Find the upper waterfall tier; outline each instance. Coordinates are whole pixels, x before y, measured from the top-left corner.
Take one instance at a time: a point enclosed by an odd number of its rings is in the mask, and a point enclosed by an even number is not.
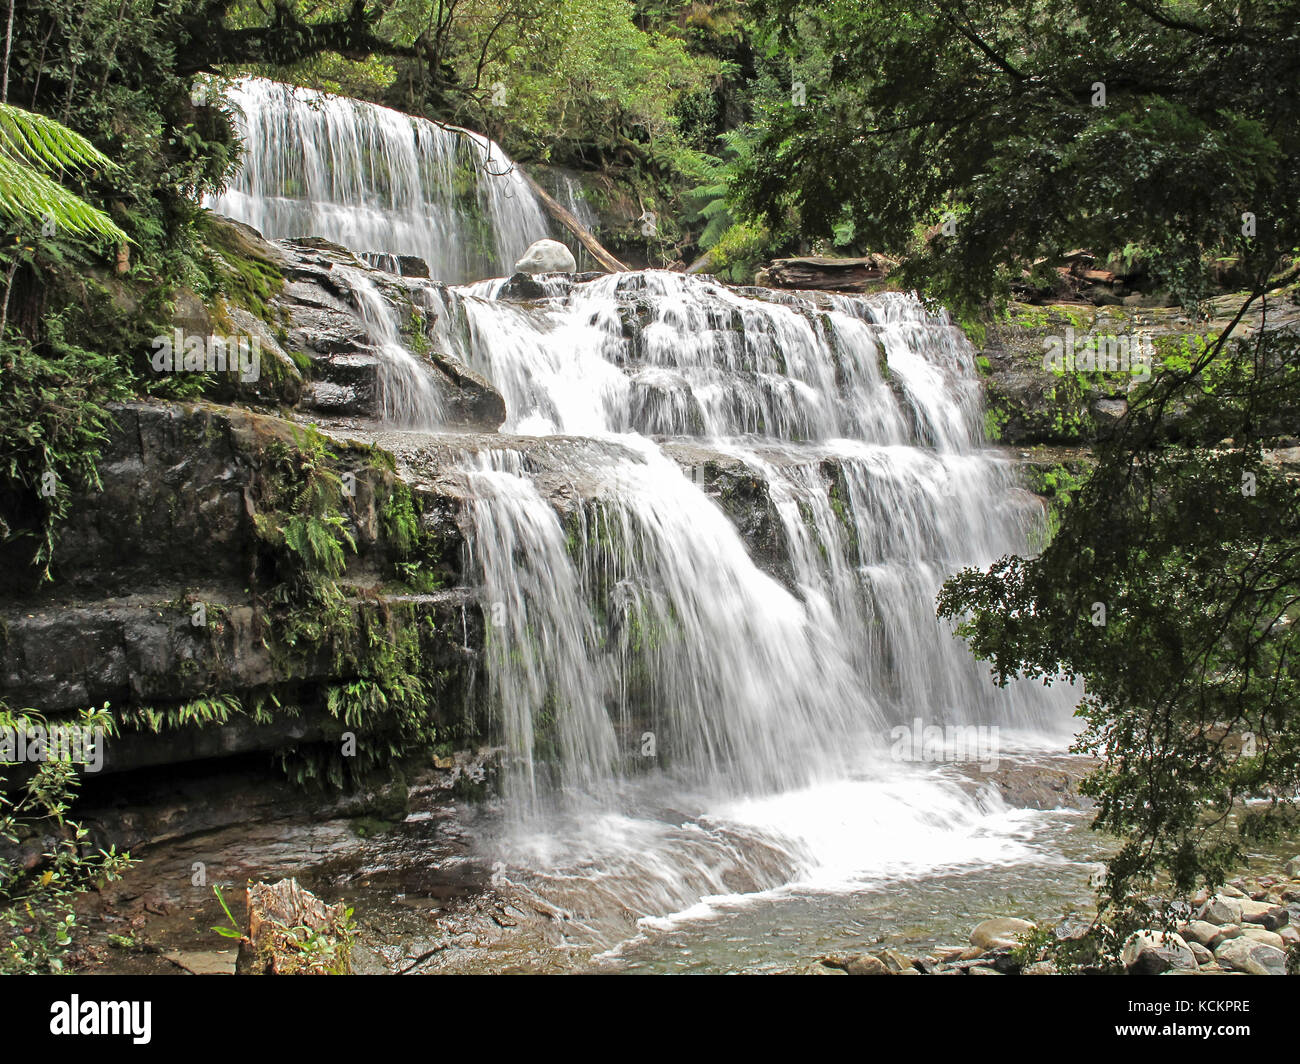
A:
[[[416,255],[426,260],[435,279],[460,282],[507,272],[531,242],[550,234],[547,219],[536,197],[500,146],[475,132],[422,120],[381,106],[256,78],[238,80],[228,93],[238,134],[244,146],[243,167],[225,192],[209,203],[213,210],[254,226],[269,238],[321,236],[357,251]]]
[[[970,452],[982,439],[981,401],[972,348],[941,312],[932,312],[913,297],[890,293],[868,299],[832,296],[816,300],[783,293],[755,299],[708,279],[660,271],[615,274],[576,284],[560,278],[544,282],[545,299],[511,302],[504,281],[490,281],[460,289],[427,288],[441,345],[488,378],[504,395],[509,415],[506,431],[590,435],[625,433],[715,438],[757,436],[789,441],[815,441],[844,438],[886,445],[918,444],[953,453]]]

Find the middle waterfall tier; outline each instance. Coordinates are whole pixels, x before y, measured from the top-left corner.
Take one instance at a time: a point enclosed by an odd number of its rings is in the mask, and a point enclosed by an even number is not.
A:
[[[1073,691],[1017,683],[1001,690],[934,613],[934,597],[947,574],[1026,549],[1043,520],[1040,502],[1018,488],[1011,460],[985,444],[974,351],[947,317],[900,293],[866,298],[802,296],[731,289],[709,279],[648,271],[580,281],[551,278],[527,287],[499,280],[458,288],[416,283],[434,346],[491,383],[504,398],[508,418],[500,436],[442,437],[436,445],[461,476],[469,563],[488,620],[487,683],[501,733],[513,757],[509,785],[530,804],[551,784],[590,795],[645,767],[643,745],[666,773],[740,792],[784,791],[842,775],[885,747],[894,724],[995,725],[1020,735],[1061,736],[1068,726]]]

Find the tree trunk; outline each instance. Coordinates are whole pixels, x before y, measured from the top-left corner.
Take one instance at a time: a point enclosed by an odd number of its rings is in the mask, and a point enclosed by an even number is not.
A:
[[[241,941],[236,970],[238,974],[350,974],[351,930],[346,906],[341,903],[331,907],[298,885],[296,879],[284,879],[273,885],[261,883],[250,885],[247,890],[248,932]]]

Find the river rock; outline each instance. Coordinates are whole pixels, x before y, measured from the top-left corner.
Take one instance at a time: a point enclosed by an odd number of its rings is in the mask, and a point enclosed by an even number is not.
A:
[[[170,951],[162,954],[164,958],[174,964],[183,971],[195,975],[234,975],[236,971],[236,953],[233,949],[219,951]]]
[[[1284,951],[1274,946],[1244,937],[1229,940],[1220,945],[1215,952],[1215,959],[1222,965],[1235,971],[1258,975],[1284,975],[1286,970],[1286,955]]]
[[[1188,947],[1196,960],[1198,965],[1203,966],[1214,962],[1214,956],[1211,950],[1201,943],[1194,941],[1188,941]]]
[[[1248,898],[1248,894],[1237,886],[1233,884],[1224,884],[1219,889],[1219,893],[1226,897],[1237,899],[1243,899]]]
[[[849,975],[886,975],[891,973],[884,963],[877,956],[868,955],[850,957],[844,967]]]
[[[537,274],[542,273],[572,273],[577,271],[577,264],[573,255],[565,245],[557,241],[549,239],[544,239],[533,242],[514,266],[515,273]]]
[[[515,272],[501,287],[497,294],[497,299],[513,302],[528,302],[544,298],[546,290],[544,286],[529,274],[521,272]]]
[[[1198,961],[1185,940],[1179,935],[1153,931],[1139,931],[1130,936],[1122,949],[1121,962],[1129,974],[1159,974],[1171,969],[1196,969]]]
[[[1221,926],[1232,924],[1239,925],[1243,920],[1242,900],[1230,897],[1220,892],[1209,899],[1197,913],[1197,919]]]
[[[1296,856],[1289,860],[1285,867],[1285,871],[1288,878],[1295,879],[1300,879],[1300,856]]]
[[[992,967],[1002,974],[1016,974],[1022,969],[1019,959],[1014,955],[1012,947],[1001,947],[988,953],[981,961],[982,965]]]
[[[1223,939],[1222,931],[1218,926],[1203,920],[1195,920],[1179,927],[1179,932],[1189,945],[1195,943],[1213,950]]]
[[[902,974],[915,971],[912,961],[893,949],[883,949],[877,956],[891,974]]]
[[[1285,942],[1279,934],[1254,925],[1250,925],[1242,928],[1242,937],[1268,944],[1280,949],[1285,949]]]
[[[1243,902],[1243,919],[1245,923],[1261,926],[1270,931],[1275,931],[1289,923],[1289,911],[1284,907],[1278,906],[1265,902]]]
[[[995,918],[979,923],[971,933],[970,939],[972,946],[984,950],[1012,947],[1019,945],[1019,939],[1026,933],[1034,930],[1037,926],[1030,921],[1014,918]]]

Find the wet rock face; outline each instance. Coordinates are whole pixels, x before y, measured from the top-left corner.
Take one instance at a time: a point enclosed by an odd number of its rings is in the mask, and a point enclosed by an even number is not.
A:
[[[286,647],[278,639],[291,619],[294,574],[275,538],[296,515],[294,489],[277,481],[304,458],[298,448],[305,429],[282,419],[212,404],[128,403],[111,408],[115,424],[100,464],[102,490],[74,495],[56,556],[55,581],[41,589],[10,585],[3,603],[4,638],[0,642],[0,698],[55,715],[109,702],[121,720],[144,710],[164,712],[195,700],[232,699],[246,707],[272,693],[290,712],[233,716],[216,727],[125,728],[104,753],[108,772],[283,748],[331,739],[342,731],[339,719],[320,711],[332,686],[354,679],[359,652],[349,632],[383,633],[376,646],[404,639],[419,664],[435,715],[451,724],[464,720],[468,685],[481,639],[480,615],[458,583],[463,540],[455,516],[460,502],[429,485],[410,493],[369,447],[336,439],[320,452],[341,492],[335,503],[349,542],[331,621]],[[433,589],[402,586],[397,561],[418,567]],[[396,539],[394,500],[410,499],[401,544]]]
[[[380,270],[400,276],[416,278],[430,278],[430,267],[425,259],[412,255],[393,254],[384,252],[366,252],[359,256],[366,264]]]
[[[504,399],[486,378],[466,366],[456,357],[431,352],[430,360],[444,378],[455,385],[448,392],[445,413],[450,427],[476,429],[491,431],[499,428],[506,420],[507,412]]]
[[[111,601],[89,606],[61,604],[10,617],[9,634],[0,657],[0,680],[7,700],[55,714],[105,702],[125,710],[140,705],[164,707],[222,692],[237,696],[291,686],[309,706],[319,692],[337,679],[334,648],[328,645],[296,658],[281,657],[268,648],[276,618],[260,604],[202,604],[211,611],[212,623],[194,627],[190,602]],[[107,772],[220,757],[336,737],[345,730],[338,720],[309,712],[263,725],[232,717],[219,728],[191,732],[139,733],[118,737],[105,750],[104,765]],[[381,601],[358,600],[348,607],[358,614],[402,605],[410,610],[429,669],[452,673],[456,680],[447,687],[459,691],[474,662],[474,655],[453,636],[478,637],[477,611],[464,592],[454,590],[425,596],[390,596]]]
[[[1129,398],[1144,381],[1158,372],[1165,356],[1185,354],[1185,344],[1197,344],[1202,337],[1216,337],[1227,327],[1245,297],[1226,294],[1209,302],[1210,321],[1195,321],[1179,308],[1141,306],[1099,307],[1080,304],[1012,305],[1007,319],[989,324],[980,354],[990,436],[1006,445],[1090,445],[1116,432],[1127,414]],[[1269,327],[1292,326],[1300,317],[1300,306],[1279,300],[1268,308]],[[1243,319],[1243,335],[1264,325],[1257,307]],[[1174,435],[1181,429],[1178,409],[1167,415],[1168,429]]]
[[[103,490],[76,495],[55,555],[57,584],[80,592],[118,595],[168,583],[238,583],[248,576],[249,501],[246,495],[256,476],[253,440],[264,417],[202,404],[193,405],[132,403],[112,406],[113,428],[98,466]],[[17,594],[20,589],[9,585],[5,590]],[[1,580],[13,574],[7,566]]]
[[[769,485],[742,461],[734,456],[714,450],[704,443],[674,441],[664,444],[664,449],[693,481],[702,487],[721,507],[746,543],[756,563],[775,575],[787,575],[788,564],[781,526],[769,497]]]
[[[294,449],[301,425],[239,408],[214,405],[134,402],[110,406],[114,424],[99,464],[101,490],[76,494],[56,552],[56,587],[61,590],[121,597],[168,587],[191,588],[236,585],[243,589],[255,578],[260,555],[252,524],[271,477],[269,455]],[[349,513],[350,531],[361,563],[374,564],[385,548],[374,497],[382,479],[366,448],[336,447],[339,472],[356,480],[356,504]],[[25,589],[11,586],[5,590],[21,595]]]
[[[428,280],[428,265],[409,256],[357,256],[340,246],[316,237],[267,243],[245,225],[239,227],[244,239],[255,243],[265,257],[275,259],[285,283],[270,305],[270,315],[281,319],[282,344],[265,325],[244,312],[246,331],[260,336],[265,357],[281,368],[275,379],[289,378],[272,393],[241,397],[303,406],[316,413],[337,417],[375,418],[379,415],[381,358],[380,342],[366,321],[347,272],[359,271],[379,289],[401,327],[401,341],[434,381],[445,400],[448,427],[496,430],[505,420],[505,402],[489,382],[434,345],[431,330],[436,319],[425,291],[441,287]],[[296,368],[299,362],[311,367],[303,374]]]
[[[981,355],[986,372],[984,380],[988,430],[1000,442],[1015,446],[1038,444],[1059,445],[1091,444],[1113,430],[1127,409],[1126,395],[1138,382],[1131,373],[1092,374],[1074,371],[1074,361],[1065,362],[1066,353],[1074,358],[1074,339],[1093,334],[1094,317],[1090,308],[1026,308],[1009,323],[990,325]],[[1060,369],[1052,368],[1056,344],[1061,348]]]

